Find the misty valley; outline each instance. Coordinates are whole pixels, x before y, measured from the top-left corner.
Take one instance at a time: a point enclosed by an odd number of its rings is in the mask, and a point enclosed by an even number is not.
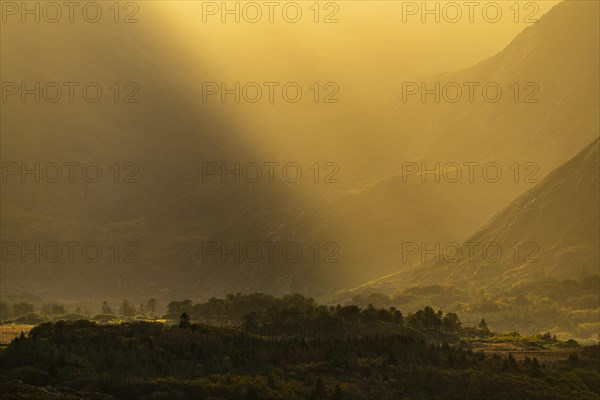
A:
[[[554,0],[521,2],[383,1],[244,2],[232,1],[14,2],[0,2],[0,399],[13,400],[430,400],[504,399],[527,400],[600,399],[600,6],[596,0]]]

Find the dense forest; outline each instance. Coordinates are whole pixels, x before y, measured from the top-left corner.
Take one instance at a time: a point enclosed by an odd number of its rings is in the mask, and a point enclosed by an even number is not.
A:
[[[510,354],[502,356],[472,350],[467,336],[490,337],[491,333],[483,320],[476,327],[464,327],[456,315],[427,307],[414,313],[404,313],[393,308],[318,305],[311,299],[296,295],[279,298],[257,294],[247,296],[233,295],[199,304],[183,301],[169,303],[167,317],[175,319],[175,323],[141,321],[101,324],[89,320],[49,322],[43,323],[17,338],[0,353],[0,397],[4,399],[195,399],[530,399],[600,399],[600,346],[575,347],[567,360],[549,362],[527,357],[520,360]],[[199,323],[201,319],[221,320],[221,326]],[[539,339],[560,345],[549,333]]]
[[[518,329],[517,324],[524,328],[523,323],[529,323],[529,333],[540,333],[550,330],[560,338],[565,340],[572,338],[578,341],[591,343],[599,341],[600,325],[598,302],[599,274],[584,274],[576,278],[560,280],[548,278],[514,286],[508,289],[491,293],[485,290],[475,293],[453,285],[435,285],[409,287],[392,293],[381,293],[374,289],[349,292],[335,298],[335,302],[354,304],[365,308],[370,303],[377,307],[394,307],[406,310],[415,310],[427,305],[456,313],[462,321],[472,323],[484,318],[491,322],[490,329],[494,331]]]

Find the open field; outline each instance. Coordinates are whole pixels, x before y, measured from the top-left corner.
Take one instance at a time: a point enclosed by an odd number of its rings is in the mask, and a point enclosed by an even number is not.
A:
[[[536,348],[528,347],[520,343],[501,343],[475,342],[472,345],[472,351],[482,351],[489,355],[497,354],[502,357],[506,357],[509,353],[516,359],[520,361],[525,359],[527,357],[532,358],[536,358],[540,361],[558,361],[568,359],[569,355],[580,352],[581,348],[548,349],[544,348]]]
[[[0,324],[0,345],[5,345],[10,343],[14,338],[19,336],[22,331],[25,335],[36,325],[24,324]]]

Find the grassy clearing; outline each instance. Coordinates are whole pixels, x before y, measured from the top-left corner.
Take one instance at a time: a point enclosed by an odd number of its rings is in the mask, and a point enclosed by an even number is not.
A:
[[[22,331],[25,335],[36,325],[26,324],[0,324],[0,346],[4,345],[8,345],[14,338],[20,336]]]

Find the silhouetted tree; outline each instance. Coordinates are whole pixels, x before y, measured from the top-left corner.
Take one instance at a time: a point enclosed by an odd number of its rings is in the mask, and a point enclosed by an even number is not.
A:
[[[188,314],[185,312],[183,313],[182,313],[180,317],[179,328],[188,328],[191,326],[190,322],[190,318]]]
[[[175,319],[183,313],[189,313],[192,309],[192,301],[188,299],[181,301],[174,301],[170,302],[167,306],[167,316],[170,318]]]
[[[147,308],[151,311],[149,312],[154,313],[156,312],[157,300],[154,298],[152,298],[147,301]]]
[[[128,300],[124,299],[119,310],[119,314],[123,316],[129,317],[134,316],[136,312],[135,307],[131,306]]]
[[[446,333],[457,333],[460,331],[461,327],[461,323],[456,313],[449,313],[444,316],[444,317],[442,321],[442,325]]]
[[[360,317],[362,322],[366,322],[365,323],[377,321],[378,317],[378,312],[373,305],[374,304],[369,304],[367,308],[362,311]]]
[[[108,301],[103,301],[102,304],[101,309],[102,307],[102,314],[113,314],[113,311],[107,302]]]
[[[257,320],[257,313],[255,312],[250,312],[242,317],[243,322],[242,324],[242,328],[250,332],[254,332],[256,331],[258,327]]]
[[[483,334],[487,336],[491,334],[491,332],[490,332],[487,324],[484,318],[483,317],[478,325],[478,327]]]

